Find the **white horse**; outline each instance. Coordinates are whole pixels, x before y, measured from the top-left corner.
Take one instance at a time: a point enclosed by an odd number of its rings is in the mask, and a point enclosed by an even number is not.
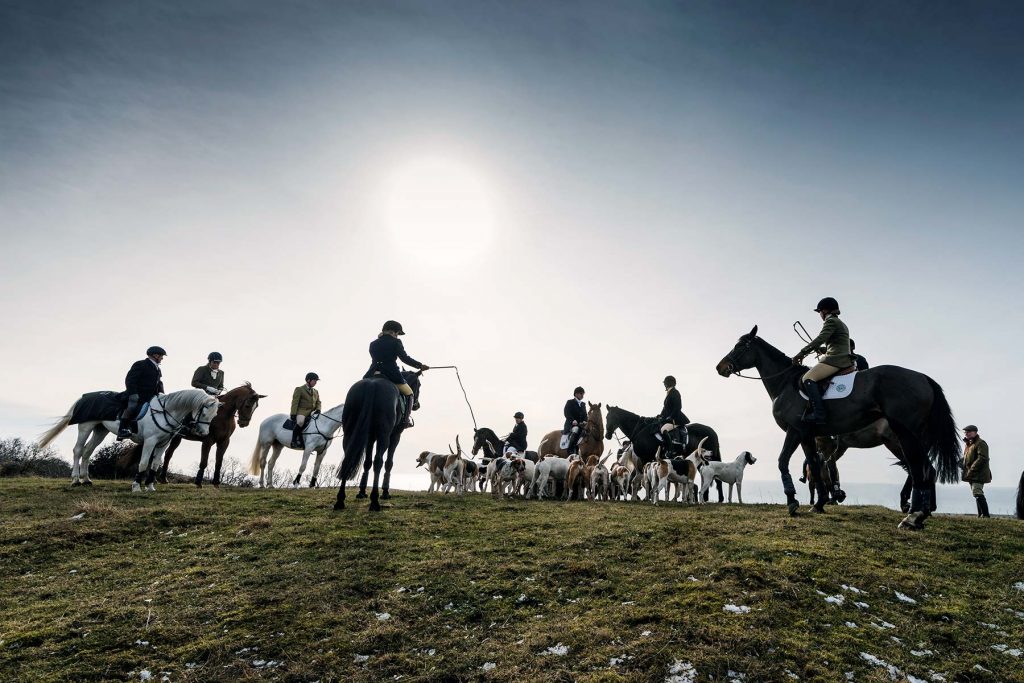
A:
[[[219,400],[200,390],[190,389],[154,396],[144,416],[138,420],[138,430],[131,440],[142,445],[138,472],[132,486],[132,492],[141,492],[144,474],[147,491],[155,491],[154,478],[163,458],[163,454],[173,437],[183,431],[190,431],[201,436],[208,435],[210,424],[221,404]],[[109,420],[83,422],[78,424],[79,433],[73,452],[72,485],[92,485],[89,475],[89,462],[94,451],[110,432],[117,434],[120,422],[116,420]],[[40,437],[39,446],[44,448],[69,426],[78,400],[58,422]]]
[[[259,436],[250,461],[249,473],[259,477],[259,487],[273,488],[273,468],[284,447],[291,449],[292,430],[283,428],[284,422],[290,417],[285,414],[275,414],[265,419],[260,425]],[[293,487],[297,487],[305,470],[310,454],[315,451],[317,453],[309,486],[315,487],[320,466],[335,434],[342,426],[341,420],[344,404],[340,404],[324,412],[311,416],[306,422],[303,428],[304,450],[299,470],[292,483]],[[273,450],[268,463],[268,453]]]

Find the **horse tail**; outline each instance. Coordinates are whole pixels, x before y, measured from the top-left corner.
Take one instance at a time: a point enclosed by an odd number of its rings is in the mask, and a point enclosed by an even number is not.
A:
[[[1018,487],[1016,499],[1016,517],[1019,519],[1024,520],[1024,472],[1022,472]]]
[[[250,475],[258,476],[260,474],[263,445],[259,438],[256,443],[250,459],[248,470]]]
[[[368,442],[371,422],[375,408],[375,398],[380,382],[372,381],[361,381],[362,396],[353,403],[351,394],[346,400],[346,409],[343,415],[343,445],[344,455],[336,474],[342,484],[354,478],[358,471],[359,466],[365,454]],[[358,415],[352,417],[349,407],[358,409]],[[347,413],[350,420],[344,420]],[[354,422],[356,424],[344,424]]]
[[[49,429],[40,436],[38,443],[39,448],[43,449],[50,445],[70,424],[74,410],[78,403],[77,400],[63,417]]]
[[[928,376],[928,380],[933,392],[933,402],[928,416],[927,435],[924,445],[928,454],[935,466],[940,483],[957,483],[960,478],[960,468],[961,448],[959,435],[950,406],[940,385]]]

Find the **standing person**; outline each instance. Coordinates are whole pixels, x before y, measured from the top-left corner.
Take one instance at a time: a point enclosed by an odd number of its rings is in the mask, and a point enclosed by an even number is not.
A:
[[[859,354],[855,353],[855,342],[852,338],[850,341],[851,358],[856,365],[858,371],[866,370],[870,367],[868,362],[864,356]]]
[[[574,389],[573,398],[567,400],[563,412],[565,420],[563,426],[562,434],[569,436],[566,450],[569,456],[578,453],[578,444],[581,434],[582,426],[587,422],[587,410],[584,400],[585,390],[579,386]]]
[[[504,454],[525,454],[527,447],[527,435],[528,431],[524,419],[524,414],[518,410],[514,415],[515,425],[512,431],[505,440]]]
[[[823,380],[852,365],[849,329],[839,318],[840,313],[838,301],[830,296],[820,300],[815,310],[823,320],[823,326],[819,334],[793,357],[794,364],[801,365],[805,356],[812,352],[823,351],[824,355],[816,365],[804,374],[801,381],[802,387],[809,400],[811,409],[804,417],[804,421],[819,425],[826,424],[826,413],[818,382]]]
[[[304,425],[311,414],[321,412],[321,402],[318,391],[314,388],[320,379],[316,372],[308,372],[305,377],[305,384],[294,389],[290,409],[290,415],[293,422],[292,448],[303,448],[302,434]]]
[[[664,378],[663,383],[666,393],[661,411],[657,418],[663,423],[655,436],[660,441],[667,441],[667,454],[672,455],[673,445],[684,445],[674,437],[676,428],[686,425],[690,422],[681,409],[681,395],[676,387],[677,383],[676,379],[671,375]]]
[[[412,389],[403,377],[397,363],[398,359],[411,366],[425,371],[430,367],[410,357],[405,351],[403,343],[398,337],[405,334],[401,324],[396,321],[390,320],[385,322],[377,338],[369,346],[372,363],[363,378],[368,379],[378,375],[383,376],[392,381],[405,399],[405,411],[401,424],[405,427],[411,427],[410,417],[412,409],[418,409],[419,405],[415,400]]]
[[[126,393],[128,397],[127,405],[121,416],[117,439],[122,440],[131,437],[137,425],[135,419],[141,406],[158,394],[164,393],[160,365],[167,352],[160,346],[150,346],[146,352],[147,358],[135,362],[131,367],[125,377]]]
[[[193,376],[191,384],[192,387],[203,390],[207,393],[214,396],[220,395],[223,391],[225,383],[224,374],[220,369],[220,365],[223,359],[219,352],[211,352],[208,356],[208,363],[196,369]]]
[[[966,448],[964,454],[964,470],[962,479],[971,484],[971,491],[976,500],[977,512],[978,517],[990,518],[988,506],[983,490],[984,484],[990,483],[992,479],[990,467],[989,448],[986,442],[979,436],[977,426],[969,425],[964,428]]]

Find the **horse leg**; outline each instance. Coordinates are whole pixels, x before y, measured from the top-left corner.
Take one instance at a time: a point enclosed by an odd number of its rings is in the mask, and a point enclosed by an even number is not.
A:
[[[201,459],[194,483],[197,488],[201,488],[204,479],[205,471],[208,465],[209,455],[212,445],[213,444],[204,440],[201,444]]]
[[[267,473],[266,484],[268,488],[274,488],[274,469],[276,462],[280,455],[284,446],[275,440],[272,446],[272,452],[268,463],[267,464]]]
[[[179,435],[174,437],[173,437],[167,449],[162,465],[161,465],[157,481],[163,484],[167,484],[167,473],[169,466],[169,462],[175,451],[183,438]]]
[[[370,501],[369,510],[378,512],[382,510],[379,500],[379,494],[378,487],[380,474],[384,461],[384,453],[385,447],[383,443],[379,442],[372,462],[373,468],[373,487],[370,496]]]
[[[156,489],[154,484],[158,470],[162,462],[164,452],[167,444],[155,446],[153,455],[150,461],[150,466],[147,470],[147,474],[145,482],[147,487],[147,491],[154,492]]]
[[[84,447],[91,434],[93,434],[93,429],[86,428],[85,424],[78,425],[78,434],[75,445],[73,448],[73,464],[71,476],[71,486],[77,486],[81,485],[80,474],[80,462]]]
[[[908,473],[904,484],[900,493],[900,509],[905,514],[909,513],[911,508],[910,501],[913,488],[913,477]]]
[[[795,429],[789,428],[786,433],[784,444],[779,456],[778,465],[784,490],[787,497],[787,505],[788,511],[791,516],[795,515],[799,506],[793,481],[789,471],[790,459],[803,438],[801,433]]]
[[[91,436],[81,452],[81,459],[79,463],[79,479],[82,485],[91,486],[93,483],[90,478],[89,471],[91,457],[95,450],[106,437],[109,432],[101,424],[91,431]]]
[[[814,479],[814,474],[812,468],[807,464],[805,466],[804,475],[807,481],[807,485],[809,490],[809,504],[813,506],[815,501],[815,493],[816,487]]]
[[[898,439],[907,464],[913,487],[910,503],[910,511],[897,527],[902,529],[919,530],[924,529],[924,520],[930,515],[932,492],[927,481],[927,470],[930,465],[925,451],[916,435],[905,426],[890,419],[890,425]]]
[[[312,475],[309,484],[309,488],[315,488],[317,484],[318,473],[327,450],[329,442],[321,448],[317,450],[317,454],[314,463]]]
[[[220,486],[221,470],[224,456],[231,440],[225,438],[224,440],[217,442],[215,456],[215,469],[212,483],[215,488]]]
[[[389,489],[391,472],[393,467],[393,459],[395,451],[397,447],[397,442],[388,449],[388,453],[384,465],[384,473],[382,490],[381,495],[381,499],[388,500],[391,498]],[[470,484],[470,489],[472,492],[472,481]]]
[[[333,509],[336,511],[345,510],[345,488],[346,482],[341,480],[339,487],[335,503]]]
[[[143,440],[142,450],[137,472],[132,485],[132,493],[141,492],[144,478],[148,472],[153,450],[153,446]]]
[[[303,455],[301,460],[300,467],[292,483],[293,487],[298,487],[307,464],[308,460],[313,449],[307,444],[303,451]]]
[[[367,498],[367,494],[366,490],[368,483],[369,472],[372,465],[372,457],[374,445],[372,440],[368,443],[363,465],[363,472],[360,479],[359,490],[356,496],[357,500]],[[433,479],[430,486],[433,487]]]

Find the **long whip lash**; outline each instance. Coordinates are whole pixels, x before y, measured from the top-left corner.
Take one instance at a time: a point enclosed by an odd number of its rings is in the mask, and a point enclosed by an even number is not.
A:
[[[462,381],[457,366],[453,365],[447,366],[430,366],[430,370],[441,369],[454,369],[456,374],[457,379],[463,394],[466,403],[469,409],[474,426],[475,431],[477,428],[477,424],[475,419],[475,415]]]

